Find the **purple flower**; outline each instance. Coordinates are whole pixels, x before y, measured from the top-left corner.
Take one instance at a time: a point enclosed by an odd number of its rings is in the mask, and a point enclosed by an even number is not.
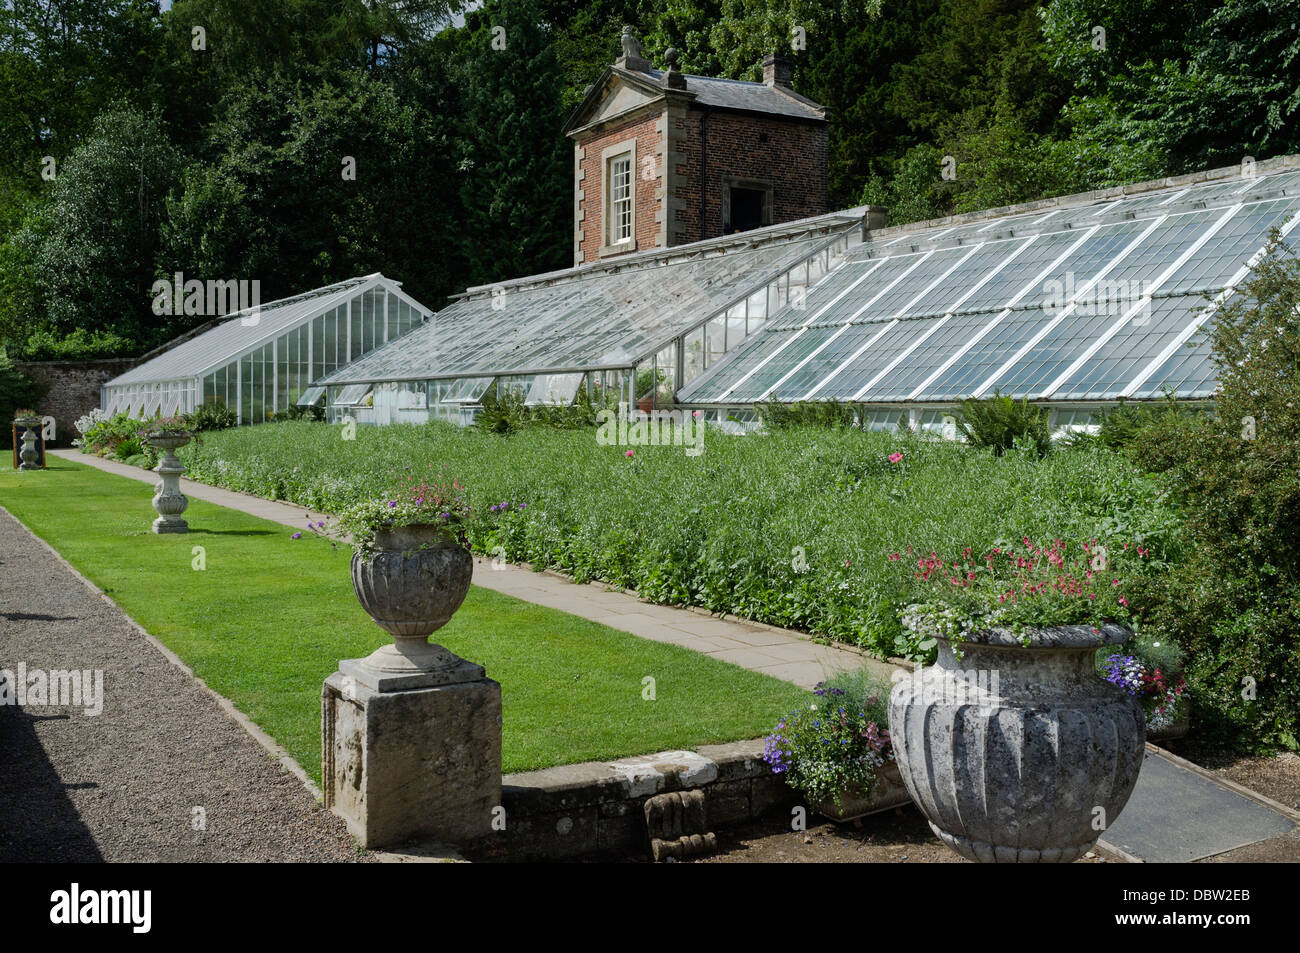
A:
[[[520,510],[526,509],[527,504],[522,503],[518,506]]]
[[[295,532],[290,538],[295,540],[298,539],[302,536],[302,532]]]
[[[395,508],[397,504],[397,500],[391,500],[388,504],[389,509],[390,508]]]

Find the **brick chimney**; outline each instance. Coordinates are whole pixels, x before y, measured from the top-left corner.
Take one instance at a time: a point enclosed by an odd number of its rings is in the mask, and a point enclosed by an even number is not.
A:
[[[775,53],[766,54],[763,60],[763,83],[768,86],[777,86],[791,89],[791,64],[787,59]]]

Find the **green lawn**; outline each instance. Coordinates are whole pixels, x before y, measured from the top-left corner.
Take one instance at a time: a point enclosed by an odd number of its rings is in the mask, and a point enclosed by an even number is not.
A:
[[[151,486],[52,456],[48,471],[0,471],[0,503],[106,592],[139,623],[179,655],[211,687],[234,702],[320,780],[320,685],[342,659],[366,655],[389,638],[361,611],[347,572],[350,551],[308,535],[293,541],[288,527],[197,500],[190,500],[188,536],[152,534]],[[734,740],[763,734],[807,694],[795,686],[673,646],[653,642],[475,586],[436,641],[483,666],[503,687],[504,770],[514,771]],[[656,700],[642,700],[642,678],[655,677]],[[204,547],[205,570],[195,570],[195,546]]]

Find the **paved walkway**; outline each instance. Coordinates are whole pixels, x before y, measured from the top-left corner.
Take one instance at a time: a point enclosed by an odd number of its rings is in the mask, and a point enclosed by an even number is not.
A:
[[[577,584],[557,574],[511,565],[494,567],[492,561],[477,556],[474,584],[656,641],[671,643],[809,688],[835,672],[869,666],[887,678],[896,667],[848,647],[819,645],[801,633],[730,618],[718,618],[702,611],[664,606],[640,601],[636,596],[601,583]],[[296,504],[278,502],[182,479],[181,486],[186,495],[302,530],[310,519],[319,519],[323,514],[310,513]],[[51,454],[142,482],[157,483],[157,476],[140,468],[70,450],[50,450]]]

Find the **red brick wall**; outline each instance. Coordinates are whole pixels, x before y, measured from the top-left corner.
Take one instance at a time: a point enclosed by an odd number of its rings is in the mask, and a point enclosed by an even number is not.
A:
[[[678,181],[669,232],[675,245],[722,235],[724,184],[728,176],[772,183],[771,224],[778,224],[827,212],[827,125],[736,113],[712,112],[707,120],[707,205],[705,235],[700,235],[701,110],[692,109],[675,122],[684,133],[685,151],[673,158]],[[660,168],[653,179],[642,179],[643,159],[659,150],[658,113],[602,130],[583,142],[583,219],[575,225],[585,231],[580,245],[583,263],[598,261],[603,234],[604,194],[602,151],[609,146],[636,138],[636,224],[637,251],[656,247],[659,229],[655,214],[659,211]]]
[[[823,124],[801,123],[770,117],[714,112],[707,118],[707,203],[705,235],[700,236],[699,195],[700,174],[701,110],[691,109],[683,120],[688,144],[686,155],[677,158],[677,171],[682,177],[677,193],[684,205],[675,213],[688,241],[718,237],[723,231],[722,203],[725,178],[729,176],[772,182],[773,189],[771,224],[777,224],[827,212],[827,127]]]
[[[645,156],[655,157],[659,148],[658,113],[653,114],[608,128],[583,141],[584,155],[582,162],[584,198],[582,204],[585,215],[574,227],[585,230],[581,246],[583,264],[598,261],[603,239],[604,196],[605,192],[602,152],[608,147],[634,138],[636,142],[635,167],[632,172],[635,188],[635,219],[634,232],[637,250],[655,248],[659,226],[656,219],[659,204],[655,194],[659,186],[659,170],[656,164],[654,177],[647,180],[643,176]]]

